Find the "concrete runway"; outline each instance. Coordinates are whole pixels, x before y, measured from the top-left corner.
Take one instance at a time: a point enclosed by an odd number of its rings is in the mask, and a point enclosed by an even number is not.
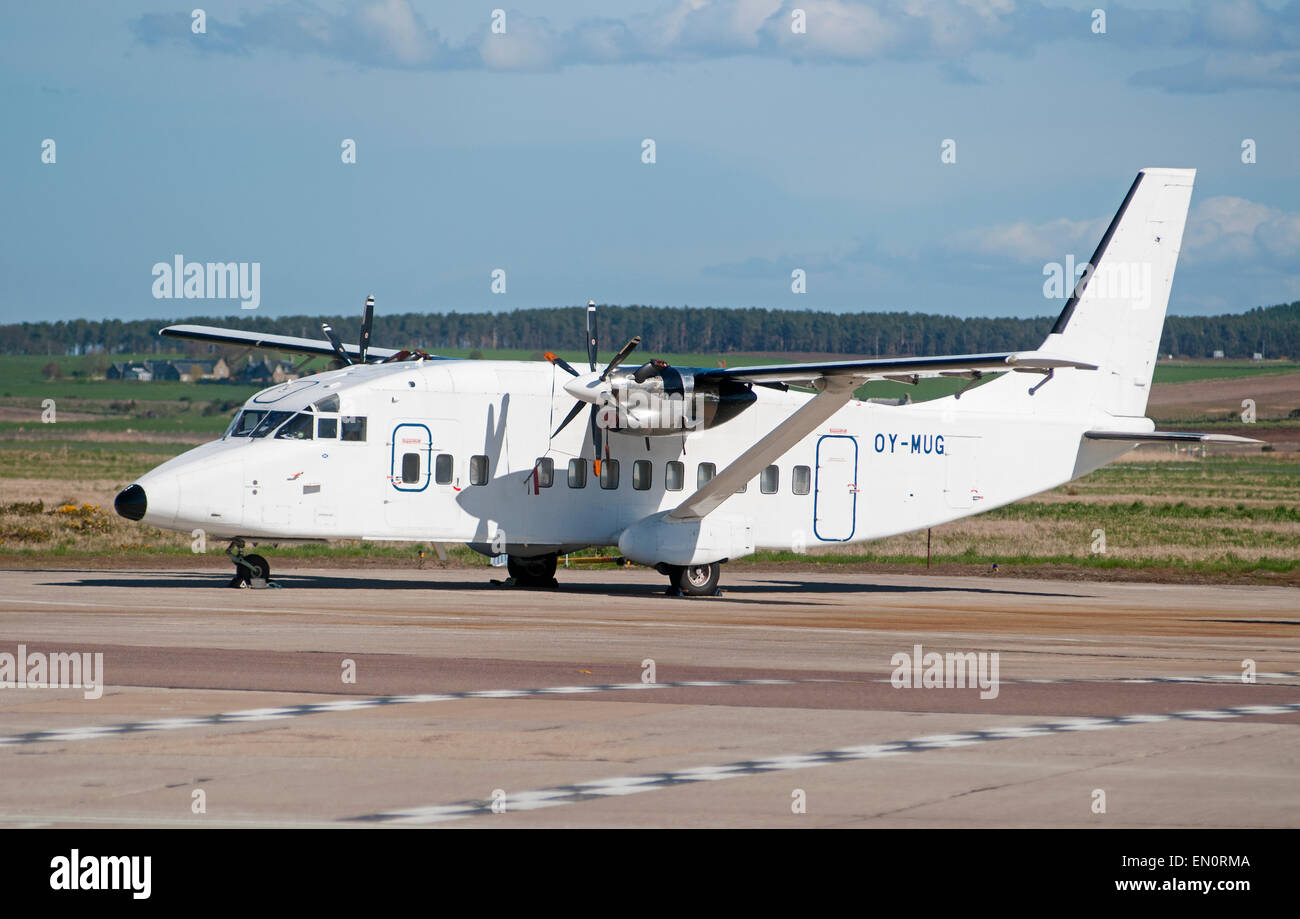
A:
[[[277,570],[281,590],[228,590],[224,570],[0,570],[0,653],[102,652],[105,689],[97,700],[78,689],[0,688],[0,826],[825,826],[868,827],[1103,826],[1250,827],[1300,824],[1300,593],[1291,588],[1186,586],[948,577],[860,576],[818,569],[796,573],[727,566],[720,599],[664,597],[665,579],[647,570],[560,571],[560,591],[494,590],[485,571]],[[999,654],[997,697],[977,688],[894,688],[890,658],[919,644],[925,652]],[[1256,682],[1241,681],[1244,659],[1255,660]],[[355,683],[343,682],[345,660],[355,663]],[[656,683],[642,682],[651,660]]]

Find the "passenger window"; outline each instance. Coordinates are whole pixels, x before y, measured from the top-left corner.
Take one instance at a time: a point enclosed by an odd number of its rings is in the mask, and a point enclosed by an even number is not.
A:
[[[473,485],[483,485],[487,483],[489,475],[489,464],[487,455],[473,455],[470,460],[470,483]]]
[[[770,465],[764,469],[760,477],[760,489],[763,494],[773,494],[777,492],[779,487],[779,468],[775,465]]]
[[[337,437],[338,418],[319,418],[317,422],[317,437],[321,439],[333,439]]]
[[[684,464],[679,461],[669,461],[666,466],[665,477],[665,488],[670,491],[678,491],[682,490],[684,482]]]
[[[647,460],[639,460],[634,462],[633,475],[633,488],[636,490],[647,490],[651,487],[652,481],[652,463]]]
[[[614,490],[618,488],[619,482],[619,460],[606,460],[601,464],[600,477],[600,484],[603,489],[610,490]]]
[[[571,488],[585,488],[587,483],[587,465],[585,459],[570,459],[568,466],[568,486]]]
[[[554,478],[554,462],[552,458],[546,457],[537,459],[535,466],[536,478],[538,488],[547,488],[552,487]]]
[[[320,412],[333,413],[337,413],[340,407],[338,395],[331,395],[314,403],[316,409]]]
[[[345,441],[364,442],[366,438],[366,417],[360,416],[341,416],[341,440]]]
[[[792,489],[794,494],[799,495],[806,495],[810,493],[810,489],[811,471],[809,466],[803,465],[798,465],[793,468],[792,479]]]
[[[418,453],[407,453],[403,455],[402,468],[402,479],[404,484],[415,484],[419,482],[421,469],[420,456]]]
[[[702,463],[698,465],[697,476],[697,488],[701,488],[714,478],[716,470],[715,464],[711,463]]]
[[[310,440],[313,436],[313,415],[304,412],[296,415],[279,430],[274,437],[278,439],[303,440]]]
[[[438,484],[451,484],[453,477],[453,457],[449,454],[438,454],[435,460],[435,482]]]

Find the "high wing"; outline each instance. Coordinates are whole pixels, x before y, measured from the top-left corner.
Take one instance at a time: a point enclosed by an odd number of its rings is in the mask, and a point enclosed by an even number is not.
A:
[[[696,383],[726,379],[763,385],[809,383],[820,392],[667,515],[674,520],[700,519],[710,513],[741,487],[849,402],[858,385],[877,378],[912,383],[923,377],[961,377],[978,380],[985,373],[1012,370],[1048,374],[1059,368],[1094,370],[1097,365],[1028,352],[916,358],[880,359],[713,369],[695,372]]]
[[[1094,364],[1027,351],[953,356],[878,359],[707,369],[693,373],[697,382],[728,380],[765,384],[809,384],[820,380],[851,378],[859,384],[875,379],[885,379],[913,384],[920,378],[949,376],[978,379],[985,373],[1013,370],[1025,372],[1047,373],[1057,368],[1098,369]]]
[[[205,342],[261,348],[289,353],[329,357],[338,357],[332,342],[291,336],[186,324],[166,327],[160,331],[161,336]],[[367,358],[383,359],[399,354],[397,350],[369,346],[366,353]],[[342,344],[343,351],[352,359],[359,359],[362,353],[357,345]]]

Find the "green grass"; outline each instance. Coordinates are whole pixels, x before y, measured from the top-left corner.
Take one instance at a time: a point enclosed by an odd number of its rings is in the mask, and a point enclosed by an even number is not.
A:
[[[1210,360],[1206,361],[1165,361],[1157,364],[1154,375],[1154,383],[1179,383],[1221,379],[1229,379],[1300,371],[1300,362],[1287,360],[1269,361],[1236,361]]]

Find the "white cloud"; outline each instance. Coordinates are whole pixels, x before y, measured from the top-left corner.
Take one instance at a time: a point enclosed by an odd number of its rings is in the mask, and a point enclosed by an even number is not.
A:
[[[1109,222],[1109,218],[1099,217],[1090,219],[1075,220],[1061,218],[1039,223],[1021,221],[966,230],[953,234],[947,241],[949,249],[970,254],[1004,258],[1026,263],[1059,260],[1072,253],[1080,263],[1091,255]]]
[[[1184,239],[1184,252],[1196,261],[1205,262],[1272,260],[1293,263],[1300,254],[1300,213],[1283,211],[1273,207],[1233,196],[1215,196],[1199,202],[1190,213]]]

